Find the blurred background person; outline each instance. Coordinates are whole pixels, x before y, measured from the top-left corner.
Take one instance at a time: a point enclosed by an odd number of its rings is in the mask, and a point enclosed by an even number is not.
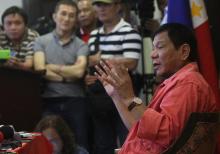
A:
[[[32,69],[33,63],[33,43],[35,39],[39,36],[37,32],[27,27],[28,19],[26,12],[23,9],[16,6],[14,6],[7,8],[3,13],[1,19],[3,26],[3,30],[0,34],[0,44],[1,48],[11,50],[11,58],[4,65],[27,69]]]
[[[78,0],[77,4],[78,6],[79,13],[78,14],[78,20],[79,26],[76,31],[76,35],[80,38],[86,43],[88,43],[91,31],[92,31],[102,24],[98,21],[98,20],[95,10],[92,4],[92,0]],[[91,120],[91,116],[89,116],[89,149],[91,150],[93,146],[93,126]],[[85,76],[85,87],[87,90],[87,85],[89,85],[91,77],[88,73]],[[88,97],[87,101],[90,102],[89,98]],[[90,115],[90,111],[89,109],[89,113]]]
[[[121,7],[122,7],[121,11],[122,19],[123,17],[125,21],[131,24],[132,27],[136,30],[138,30],[139,24],[137,15],[136,15],[134,10],[132,10],[132,2],[129,1],[131,0],[122,0],[122,2]]]
[[[168,23],[167,22],[167,18],[168,4],[168,0],[157,0],[158,7],[159,11],[160,9],[161,15],[160,25]]]
[[[90,68],[89,71],[90,75],[87,83],[88,87],[89,101],[94,129],[94,154],[114,154],[114,149],[123,144],[124,140],[127,135],[128,131],[124,125],[110,97],[106,93],[102,86],[93,73],[93,67],[98,64],[101,59],[108,59],[112,62],[118,65],[124,65],[128,68],[130,72],[135,71],[141,50],[141,38],[139,34],[133,29],[131,25],[124,20],[121,15],[122,7],[121,8],[122,2],[119,0],[93,0],[93,4],[99,20],[103,23],[103,26],[92,31],[90,36],[89,43],[90,50],[89,63]]]
[[[41,132],[48,140],[52,145],[53,149],[53,154],[88,154],[88,152],[83,148],[76,144],[74,134],[65,122],[60,116],[54,115],[48,115],[41,119],[37,125],[35,131],[37,132]]]
[[[158,8],[161,12],[162,15],[160,16],[162,17],[161,20],[163,18],[166,12],[165,11],[166,6],[167,8],[168,0],[156,0],[158,7]]]
[[[90,32],[96,28],[98,23],[97,17],[94,9],[92,5],[92,0],[78,0],[77,6],[79,11],[78,16],[79,27],[76,33],[78,37],[80,37],[86,44],[88,41],[90,36]]]
[[[145,36],[146,37],[151,35],[152,33],[151,29],[148,29],[148,27],[145,27],[145,22],[150,20],[153,19],[155,7],[154,9],[154,0],[138,0],[137,3],[138,14],[140,19],[140,24],[141,28],[142,36]]]
[[[38,38],[35,42],[34,50],[35,50],[34,58],[34,62],[35,70],[38,71],[46,70],[45,78],[46,80],[45,88],[44,88],[42,96],[43,100],[43,108],[44,112],[43,115],[54,114],[60,115],[64,119],[75,134],[76,136],[76,142],[81,146],[88,148],[88,123],[87,106],[85,98],[84,81],[83,79],[87,64],[88,47],[84,42],[75,35],[75,31],[78,11],[77,6],[73,1],[67,0],[62,0],[57,3],[53,17],[56,24],[54,31],[44,35]]]

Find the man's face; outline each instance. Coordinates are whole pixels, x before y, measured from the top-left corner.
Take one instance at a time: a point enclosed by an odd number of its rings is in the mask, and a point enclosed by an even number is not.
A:
[[[91,0],[82,0],[78,2],[78,10],[79,8],[78,20],[81,27],[86,27],[91,25],[96,21],[96,17],[95,10],[94,10],[92,5]]]
[[[115,20],[118,15],[120,9],[120,5],[116,3],[109,4],[105,3],[99,3],[95,4],[95,9],[98,17],[101,22],[105,23],[109,23]]]
[[[156,75],[161,76],[167,78],[172,75],[180,69],[183,64],[183,62],[182,57],[183,57],[181,49],[183,48],[181,47],[178,49],[176,49],[171,41],[168,36],[167,32],[162,32],[158,34],[157,34],[154,39],[153,42],[153,50],[151,54],[151,57],[153,61],[153,67],[156,74]]]
[[[22,39],[23,35],[24,35],[26,26],[24,22],[23,17],[18,14],[10,14],[6,16],[5,15],[3,26],[5,31],[7,36],[8,36],[9,39],[17,41]]]
[[[75,26],[76,22],[77,11],[75,7],[67,5],[62,5],[64,4],[60,5],[57,11],[57,12],[54,13],[53,17],[56,24],[56,28],[59,30],[63,31],[68,32],[72,31]]]

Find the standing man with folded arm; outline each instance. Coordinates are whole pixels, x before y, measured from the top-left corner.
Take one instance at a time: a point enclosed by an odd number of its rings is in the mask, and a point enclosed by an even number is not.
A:
[[[95,8],[99,21],[103,23],[103,26],[91,32],[89,42],[90,54],[89,58],[90,74],[86,79],[88,87],[89,94],[90,106],[94,128],[94,154],[113,154],[116,147],[117,149],[117,137],[119,140],[119,146],[122,145],[127,135],[128,131],[124,125],[110,97],[106,93],[102,86],[94,75],[92,69],[95,65],[99,63],[101,59],[107,59],[113,63],[120,65],[124,65],[128,68],[130,72],[134,71],[136,68],[141,50],[141,38],[139,34],[132,27],[129,23],[125,22],[121,15],[121,0],[93,0],[93,4]]]
[[[87,65],[87,61],[88,47],[75,35],[74,30],[76,26],[77,14],[77,6],[74,2],[66,0],[62,0],[57,3],[53,17],[56,24],[56,27],[54,31],[50,33],[43,36],[36,40],[35,44],[34,65],[36,71],[46,70],[45,78],[47,82],[42,96],[44,105],[43,107],[44,111],[44,115],[51,114],[57,114],[61,116],[67,123],[74,132],[76,136],[76,142],[83,147],[88,148],[87,138],[87,107],[85,99],[84,86],[83,78]]]
[[[107,60],[107,65],[101,61],[101,68],[105,70],[104,71],[100,69],[100,67],[96,66],[99,74],[95,73],[112,99],[121,117],[129,130],[130,131],[124,144],[118,154],[160,154],[170,146],[180,135],[189,117],[192,112],[213,112],[217,111],[215,96],[211,88],[199,72],[199,71],[196,61],[197,56],[196,41],[192,31],[183,25],[175,23],[162,25],[155,33],[153,40],[153,50],[151,54],[153,65],[156,75],[162,77],[164,80],[158,87],[149,105],[145,107],[140,99],[137,99],[134,93],[129,75],[126,68],[123,66],[117,66],[108,61]]]

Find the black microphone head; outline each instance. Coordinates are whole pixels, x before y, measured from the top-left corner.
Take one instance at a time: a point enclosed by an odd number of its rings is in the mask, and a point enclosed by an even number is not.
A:
[[[14,132],[13,128],[7,125],[4,125],[0,127],[0,132],[2,132],[4,136],[4,139],[12,139],[14,136]]]

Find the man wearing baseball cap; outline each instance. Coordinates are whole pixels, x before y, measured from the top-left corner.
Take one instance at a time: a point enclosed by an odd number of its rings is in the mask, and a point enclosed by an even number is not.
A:
[[[120,65],[124,65],[131,72],[135,70],[137,65],[141,49],[141,38],[139,34],[132,28],[130,24],[125,21],[122,17],[121,13],[122,9],[121,4],[122,4],[121,0],[92,0],[99,21],[103,23],[103,26],[91,32],[89,43],[90,56],[89,57],[89,64],[90,68],[92,68],[99,63],[101,59],[107,59],[113,63]],[[107,94],[102,86],[92,71],[94,69],[90,69],[90,84],[88,88],[89,98],[91,113],[94,129],[94,149],[93,154],[114,154],[114,149],[117,148],[117,137],[119,140],[119,147],[123,144],[128,132],[128,130],[123,123],[111,98]]]

